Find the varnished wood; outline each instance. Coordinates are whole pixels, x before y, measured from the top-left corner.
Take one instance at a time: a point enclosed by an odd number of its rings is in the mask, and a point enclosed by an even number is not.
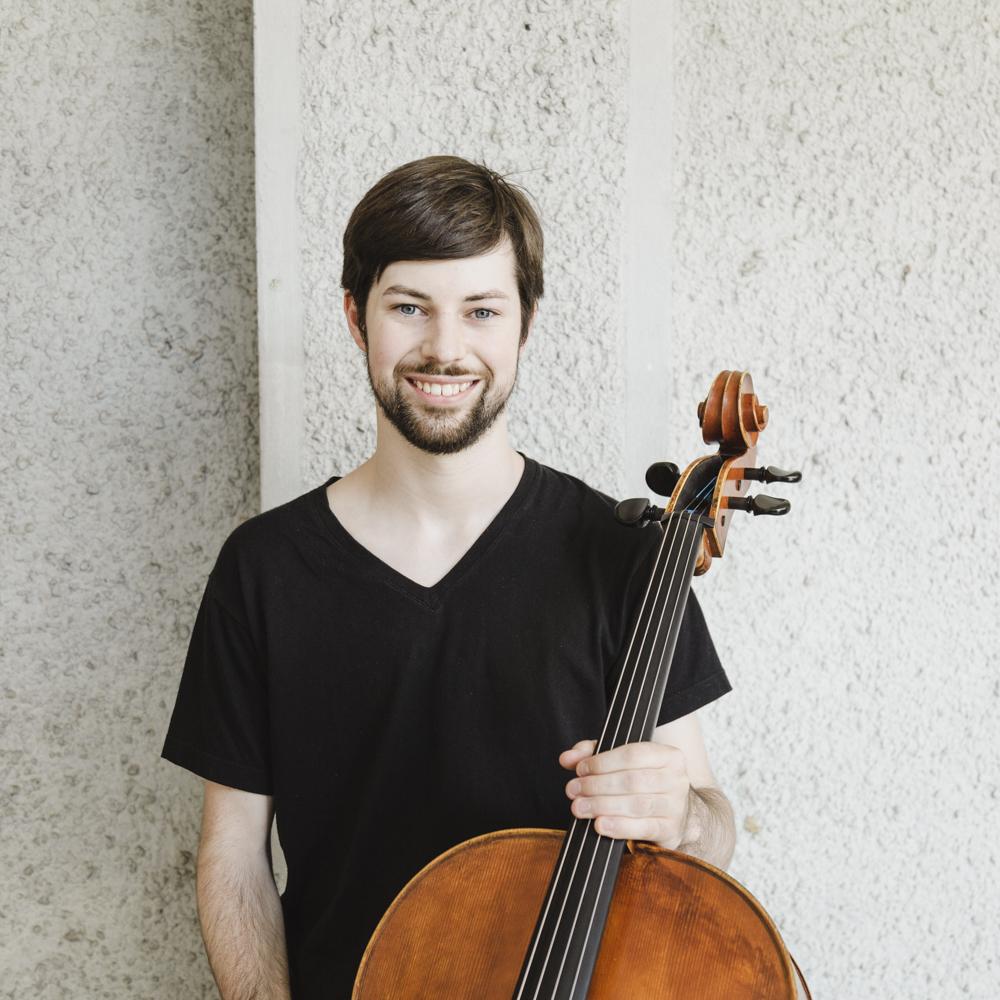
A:
[[[758,401],[750,373],[725,370],[717,375],[706,399],[698,406],[698,417],[702,428],[703,438],[706,444],[718,444],[723,454],[739,454],[746,448],[756,445],[759,434],[767,425],[769,409]]]
[[[408,883],[381,920],[369,943],[357,975],[352,1000],[414,1000],[421,997],[454,1000],[510,1000],[564,833],[544,830],[507,830],[468,840],[435,859]],[[794,1000],[799,980],[776,927],[754,897],[731,877],[702,860],[639,842],[625,856],[587,1000]]]
[[[739,477],[739,469],[753,466],[756,462],[756,443],[768,420],[768,408],[757,399],[750,372],[724,370],[716,376],[706,398],[697,406],[704,442],[719,445],[719,455],[725,456],[706,514],[715,523],[705,531],[695,568],[696,575],[703,575],[710,567],[712,559],[722,556],[733,513],[727,506],[728,499],[748,495],[750,482]],[[696,480],[701,467],[714,460],[712,456],[703,456],[692,461],[682,473],[665,510],[665,515],[683,509],[690,494],[690,483]]]

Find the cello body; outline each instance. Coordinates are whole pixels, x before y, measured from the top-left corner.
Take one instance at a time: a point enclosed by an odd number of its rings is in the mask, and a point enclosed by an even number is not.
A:
[[[432,861],[405,886],[381,920],[367,946],[356,978],[351,1000],[415,1000],[420,997],[453,1000],[509,1000],[515,993],[518,976],[565,834],[559,831],[518,829],[487,834],[463,842]],[[810,994],[770,917],[751,894],[731,877],[701,859],[642,843],[630,844],[622,862],[587,1000],[808,1000]]]

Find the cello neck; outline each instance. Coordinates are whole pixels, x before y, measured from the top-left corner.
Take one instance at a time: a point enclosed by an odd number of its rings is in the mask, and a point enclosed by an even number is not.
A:
[[[599,835],[594,829],[592,820],[575,819],[563,843],[512,1000],[585,1000],[596,961],[625,843]],[[663,539],[629,639],[596,753],[626,744],[649,740],[655,729],[704,528],[703,519],[693,513],[669,513],[662,523]]]
[[[685,512],[668,515],[663,523],[663,540],[632,629],[603,730],[595,752],[599,753],[629,743],[649,740],[655,729],[698,554],[704,525],[700,517]]]

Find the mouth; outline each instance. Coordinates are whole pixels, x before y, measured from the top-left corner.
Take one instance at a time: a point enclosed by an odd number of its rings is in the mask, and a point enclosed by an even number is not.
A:
[[[450,379],[434,378],[420,378],[412,376],[405,376],[406,380],[420,399],[424,401],[440,405],[450,402],[457,402],[470,396],[475,390],[481,380],[477,378],[454,378]]]

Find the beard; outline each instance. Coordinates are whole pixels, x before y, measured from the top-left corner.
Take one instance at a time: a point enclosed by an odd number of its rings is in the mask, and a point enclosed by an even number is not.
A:
[[[394,370],[392,381],[374,378],[370,365],[366,364],[370,384],[377,403],[389,421],[410,444],[430,454],[440,455],[457,453],[471,446],[490,428],[503,411],[513,391],[517,375],[517,365],[509,386],[496,385],[492,372],[478,374],[450,368],[440,370],[430,364],[419,367]],[[460,412],[422,406],[419,400],[407,397],[404,385],[405,376],[436,375],[447,377],[467,376],[480,382],[475,400],[470,407]]]

